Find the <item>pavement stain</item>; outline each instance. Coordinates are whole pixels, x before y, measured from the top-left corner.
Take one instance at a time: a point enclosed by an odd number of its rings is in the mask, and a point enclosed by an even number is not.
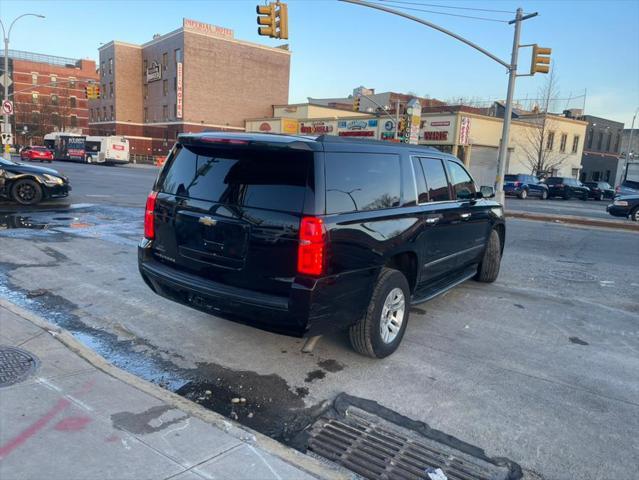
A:
[[[575,336],[571,336],[570,338],[569,336],[569,341],[574,344],[586,346],[590,344],[589,343]]]
[[[316,380],[320,380],[326,377],[326,373],[324,370],[320,369],[316,369],[309,372],[308,372],[306,377],[304,381],[308,383],[311,383]]]
[[[317,361],[317,365],[323,369],[329,372],[334,373],[344,370],[344,365],[333,359],[326,359],[324,360]]]
[[[165,414],[172,410],[180,411],[169,405],[159,405],[138,413],[129,412],[125,411],[112,414],[111,419],[114,428],[134,434],[151,434],[163,430],[169,426],[179,423],[189,418],[189,415],[182,415],[178,417],[170,419],[161,419]]]

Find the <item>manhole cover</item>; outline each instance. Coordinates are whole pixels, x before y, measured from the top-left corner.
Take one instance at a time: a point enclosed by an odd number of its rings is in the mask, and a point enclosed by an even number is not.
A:
[[[19,382],[27,378],[38,366],[38,359],[32,354],[24,350],[18,348],[7,346],[0,346],[0,387],[8,386]]]

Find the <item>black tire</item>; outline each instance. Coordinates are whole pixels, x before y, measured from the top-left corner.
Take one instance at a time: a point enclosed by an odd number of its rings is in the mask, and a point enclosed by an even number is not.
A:
[[[632,210],[629,216],[630,220],[637,222],[639,222],[639,206]]]
[[[580,199],[583,201],[587,201],[589,197],[588,193],[586,193],[582,195]]]
[[[34,205],[38,203],[42,200],[43,196],[42,188],[36,181],[29,179],[21,179],[14,183],[11,190],[11,195],[14,201],[22,205]]]
[[[563,194],[563,199],[566,200],[570,200],[571,196],[570,193],[567,192]]]
[[[548,192],[546,190],[542,190],[542,192],[540,198],[542,200],[546,200],[550,197],[548,197]]]
[[[363,318],[359,319],[357,323],[349,328],[350,341],[354,350],[363,355],[375,358],[383,358],[393,353],[398,347],[401,342],[405,332],[409,316],[410,302],[410,288],[406,278],[400,271],[384,267],[381,271],[374,289],[369,305]],[[391,292],[396,288],[400,289],[404,296],[404,306],[402,322],[399,331],[391,342],[387,343],[383,340],[381,332],[381,319],[385,301]]]
[[[603,201],[605,197],[604,198],[604,193],[600,193],[597,198],[598,201]]]
[[[502,253],[501,246],[501,240],[497,231],[493,229],[490,234],[486,248],[474,279],[481,282],[490,283],[494,282],[497,278],[499,273]]]
[[[527,198],[528,194],[528,193],[526,189],[525,189],[521,191],[518,196],[522,200]]]

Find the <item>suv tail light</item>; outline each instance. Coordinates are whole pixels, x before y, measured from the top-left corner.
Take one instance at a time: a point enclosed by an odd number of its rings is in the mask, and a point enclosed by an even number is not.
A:
[[[299,235],[298,258],[298,273],[318,276],[323,273],[325,243],[324,234],[324,226],[321,218],[313,217],[305,217],[301,219]]]
[[[514,184],[515,187],[517,187],[521,186],[521,182],[520,181],[516,181]]]
[[[154,213],[157,195],[158,195],[158,192],[152,191],[147,198],[146,203],[144,219],[144,236],[148,239],[153,240],[155,235],[154,226]]]

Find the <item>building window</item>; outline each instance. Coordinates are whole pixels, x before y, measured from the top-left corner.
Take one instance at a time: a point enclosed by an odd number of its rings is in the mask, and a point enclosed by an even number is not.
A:
[[[39,116],[39,112],[37,111],[32,111],[31,114],[31,122],[35,124],[38,124],[40,119]]]
[[[567,135],[565,133],[561,135],[560,148],[560,152],[564,152],[566,151]]]
[[[77,106],[77,98],[73,96],[69,97],[69,106],[72,108],[76,108]]]
[[[573,138],[572,153],[577,153],[578,149],[579,142],[580,138],[577,134]]]
[[[58,113],[56,112],[55,112],[51,114],[51,122],[54,126],[59,128],[60,126],[60,118]]]
[[[77,116],[75,115],[71,115],[70,118],[70,126],[73,127],[77,127]]]
[[[546,142],[546,149],[548,150],[553,150],[555,132],[553,131],[549,131],[548,134]]]
[[[103,75],[106,73],[105,68],[105,63],[103,60],[100,65],[100,74]]]
[[[608,182],[610,181],[611,172],[610,170],[606,170],[605,181]]]
[[[52,94],[50,98],[51,98],[51,103],[54,105],[58,105],[59,101],[59,97],[57,95],[53,94]]]
[[[587,147],[589,150],[592,149],[594,138],[594,133],[593,129],[590,129],[588,136],[588,147]]]
[[[611,147],[612,139],[612,132],[609,132],[607,136],[606,149],[607,152],[609,152]]]
[[[596,171],[593,171],[592,174],[592,181],[599,181],[600,179],[600,172]]]
[[[31,76],[32,81],[32,85],[37,85],[38,83],[38,74],[36,73],[32,73]]]
[[[598,135],[597,147],[597,151],[601,151],[602,150],[603,142],[603,132],[600,131]]]
[[[168,53],[166,52],[164,52],[162,56],[162,62],[163,70],[165,70],[167,69],[168,61]]]
[[[615,147],[614,151],[615,153],[619,153],[620,151],[620,147],[621,135],[619,132],[616,136]]]
[[[144,94],[144,99],[147,99],[148,97],[148,84],[144,84],[143,90]]]
[[[144,121],[145,123],[148,122],[148,108],[145,107],[144,110]]]
[[[176,93],[177,89],[177,77],[174,77],[173,80],[173,89]]]
[[[114,93],[113,82],[110,82],[109,85],[109,97],[112,98],[113,98]]]
[[[105,97],[106,98],[107,93],[106,84],[107,83],[103,84],[102,83],[101,92],[101,96]]]
[[[145,59],[143,62],[143,75],[147,75],[146,74],[148,67],[148,60]]]
[[[98,122],[102,120],[101,119],[100,111],[99,107],[97,108],[96,109],[96,118]]]
[[[579,168],[573,168],[572,167],[571,172],[573,178],[578,178],[579,176]]]
[[[110,105],[110,120],[114,120],[114,106],[112,105]]]
[[[76,79],[72,77],[70,77],[69,80],[69,87],[71,88],[75,88],[76,86]]]
[[[168,118],[168,107],[167,105],[163,105],[163,120],[167,120]]]
[[[168,92],[168,80],[164,79],[163,82],[163,96],[167,96]]]
[[[50,82],[51,86],[57,86],[57,76],[55,75],[51,75],[50,78]]]
[[[32,101],[34,104],[38,103],[39,96],[38,92],[32,92]]]
[[[106,106],[103,106],[103,118],[106,122],[107,118],[107,111]]]
[[[174,57],[176,65],[178,64],[176,63],[181,63],[182,61],[181,49],[177,48],[179,49],[175,49],[174,53]]]
[[[111,74],[112,74],[113,66],[113,59],[111,58],[109,58],[108,63],[108,73]]]

